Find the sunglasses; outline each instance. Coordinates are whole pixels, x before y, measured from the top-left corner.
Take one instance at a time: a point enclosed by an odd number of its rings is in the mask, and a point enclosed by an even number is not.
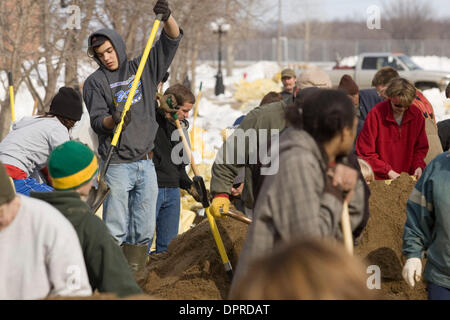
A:
[[[406,107],[400,104],[396,104],[392,103],[393,106],[397,108],[407,108],[410,106],[406,106]]]

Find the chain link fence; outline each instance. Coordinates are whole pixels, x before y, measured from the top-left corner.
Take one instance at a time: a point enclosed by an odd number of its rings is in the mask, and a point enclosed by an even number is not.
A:
[[[312,40],[308,43],[302,39],[297,39],[281,37],[282,55],[281,59],[283,63],[293,63],[313,61],[318,62],[335,61],[338,57],[343,58],[349,56],[353,56],[368,52],[401,52],[411,56],[450,56],[450,42],[439,40],[395,40],[391,39],[385,40],[381,39],[341,40]],[[275,37],[271,39],[251,39],[234,42],[234,61],[277,61],[277,41]],[[218,47],[214,46],[209,46],[207,50],[202,50],[199,56],[200,60],[216,60]],[[223,48],[223,56],[226,60],[227,54],[226,47]]]

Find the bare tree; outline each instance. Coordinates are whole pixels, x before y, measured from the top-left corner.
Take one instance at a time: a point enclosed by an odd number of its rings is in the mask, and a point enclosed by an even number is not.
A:
[[[51,101],[56,91],[63,67],[65,67],[64,79],[67,86],[74,86],[79,84],[78,77],[78,61],[86,54],[82,49],[84,41],[87,35],[90,22],[93,16],[93,12],[96,0],[85,0],[87,1],[74,0],[72,4],[78,6],[81,16],[80,25],[72,28],[67,26],[67,19],[70,17],[62,13],[62,9],[59,0],[41,0],[39,3],[39,19],[40,23],[39,32],[39,42],[41,50],[38,51],[38,59],[31,63],[22,63],[22,70],[27,76],[26,81],[27,87],[36,101],[38,101],[38,114],[44,114],[48,109]],[[38,88],[44,89],[44,94],[40,96]]]
[[[77,6],[80,11],[80,26],[75,28],[67,28],[64,41],[68,42],[67,47],[67,51],[65,54],[65,59],[64,63],[65,69],[65,86],[74,87],[79,84],[78,70],[79,60],[86,55],[83,49],[89,30],[90,32],[89,26],[93,19],[97,0],[72,0],[71,4]]]
[[[407,40],[414,39],[423,39],[427,37],[430,30],[429,26],[431,25],[433,17],[433,10],[429,1],[427,2],[420,0],[400,0],[396,1],[383,2],[384,26],[385,30],[389,33],[392,39],[403,40],[404,52],[409,53],[411,49],[411,43]]]
[[[26,61],[32,61],[36,59],[36,49],[38,45],[35,40],[36,31],[39,22],[36,14],[38,7],[37,1],[29,0],[18,0],[14,1],[0,1],[0,28],[1,32],[0,45],[0,70],[5,73],[12,72],[14,88],[19,88],[29,74],[21,72],[21,65]],[[1,109],[0,114],[0,140],[4,138],[10,130],[11,122],[11,110],[9,104],[9,95],[5,95],[0,102]],[[1,81],[4,91],[7,92],[8,84],[6,77],[1,77]]]

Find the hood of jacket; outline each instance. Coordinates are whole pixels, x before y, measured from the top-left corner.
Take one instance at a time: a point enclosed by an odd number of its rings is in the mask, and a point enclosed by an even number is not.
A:
[[[56,117],[52,118],[43,118],[35,116],[27,116],[29,117],[25,117],[20,120],[16,122],[12,125],[12,130],[16,130],[24,128],[30,126],[43,120],[44,119],[51,119],[55,121],[55,120],[59,122],[59,121]]]
[[[119,70],[123,64],[128,60],[126,52],[126,46],[124,41],[120,35],[114,30],[106,28],[97,31],[91,34],[88,39],[88,47],[90,47],[92,43],[92,38],[97,35],[101,35],[107,37],[111,42],[117,54],[119,62]],[[95,54],[93,58],[95,60],[101,69],[109,71],[106,66],[104,66],[98,57]]]

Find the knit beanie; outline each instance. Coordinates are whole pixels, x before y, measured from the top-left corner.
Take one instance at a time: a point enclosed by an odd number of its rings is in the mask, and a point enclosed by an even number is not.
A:
[[[345,91],[348,95],[354,95],[358,93],[359,93],[359,89],[357,85],[354,81],[350,75],[345,74],[341,79],[339,84],[338,89]]]
[[[68,87],[61,87],[58,92],[54,97],[51,103],[50,108],[50,113],[56,115],[61,116],[68,119],[76,121],[80,120],[83,112],[82,103],[80,95],[73,89]]]
[[[301,89],[304,89],[309,87],[326,88],[331,88],[332,84],[331,85],[331,80],[327,73],[322,70],[318,68],[310,68],[302,72],[300,76],[297,80],[296,86]]]
[[[0,161],[0,205],[2,205],[9,202],[13,200],[15,196],[15,191],[13,183],[11,178],[9,177],[3,164]]]
[[[53,187],[58,190],[71,190],[79,187],[92,180],[98,170],[97,158],[89,147],[78,141],[68,141],[53,150],[50,156],[48,166],[50,176],[52,180]]]

